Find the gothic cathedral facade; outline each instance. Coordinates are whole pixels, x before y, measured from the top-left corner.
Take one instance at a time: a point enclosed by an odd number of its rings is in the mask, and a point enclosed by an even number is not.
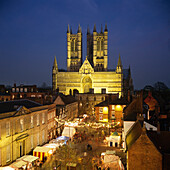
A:
[[[58,67],[56,58],[55,56],[52,72],[52,85],[53,91],[60,90],[58,91],[66,95],[70,94],[74,92],[83,93],[90,93],[88,92],[97,93],[119,93],[119,96],[123,96],[123,67],[121,61],[120,54],[119,56],[118,63],[116,69],[111,71],[108,70],[108,30],[106,24],[103,32],[102,26],[100,32],[96,32],[96,26],[94,26],[93,32],[91,35],[89,28],[87,30],[87,55],[85,60],[83,63],[82,48],[82,33],[80,24],[78,28],[77,34],[73,34],[71,30],[68,25],[67,34],[67,71],[59,70]]]

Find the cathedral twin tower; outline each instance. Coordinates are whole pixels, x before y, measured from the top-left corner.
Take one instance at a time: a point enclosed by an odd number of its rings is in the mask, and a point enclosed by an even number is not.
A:
[[[67,35],[67,71],[59,70],[58,69],[57,61],[55,57],[52,71],[53,91],[57,89],[62,93],[67,95],[75,91],[79,93],[86,93],[90,92],[97,93],[119,93],[120,97],[123,93],[123,68],[121,62],[120,55],[119,58],[118,63],[115,71],[108,71],[108,30],[106,24],[104,31],[101,25],[101,31],[99,32],[96,31],[96,25],[94,25],[93,33],[90,33],[89,27],[87,30],[87,57],[83,63],[82,48],[82,30],[79,24],[77,34],[73,34],[68,24]]]
[[[87,30],[87,58],[90,63],[93,67],[95,71],[107,71],[108,53],[108,34],[107,25],[105,25],[104,33],[101,25],[101,32],[99,33],[97,33],[96,29],[96,25],[94,25],[93,33],[91,35],[89,28],[89,26]],[[72,30],[68,27],[70,26],[68,24],[67,35],[67,71],[79,71],[79,70],[82,65],[82,33],[80,25],[79,25],[78,29],[77,34],[72,34]]]

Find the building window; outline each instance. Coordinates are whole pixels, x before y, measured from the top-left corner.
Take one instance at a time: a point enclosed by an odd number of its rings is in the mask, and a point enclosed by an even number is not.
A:
[[[43,111],[42,116],[42,124],[46,123],[45,122],[45,113]]]
[[[31,135],[31,148],[32,150],[34,146],[33,143],[33,135]]]
[[[103,114],[99,114],[99,120],[103,120]]]
[[[9,144],[6,148],[6,162],[9,162],[11,159],[11,148]]]
[[[24,92],[27,92],[27,88],[24,88]]]
[[[37,114],[37,126],[41,125],[40,124],[39,119],[39,114]]]
[[[31,97],[35,97],[35,95],[31,95]]]
[[[16,92],[19,92],[19,88],[16,88]]]
[[[20,92],[23,92],[23,88],[20,88]]]
[[[31,128],[33,128],[33,114],[31,117]]]
[[[103,113],[103,108],[101,106],[99,109],[99,113]]]
[[[12,92],[15,92],[15,88],[12,88]]]
[[[10,122],[6,122],[6,136],[10,136]]]
[[[39,133],[37,133],[37,145],[39,145]]]
[[[24,131],[24,120],[22,119],[20,119],[20,125],[21,131]]]
[[[115,105],[112,105],[112,110],[115,110]]]
[[[96,97],[94,97],[94,101],[96,101]]]

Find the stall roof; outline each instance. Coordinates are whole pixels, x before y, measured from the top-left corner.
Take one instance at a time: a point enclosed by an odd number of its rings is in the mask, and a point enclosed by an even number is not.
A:
[[[17,168],[21,168],[23,166],[27,165],[27,162],[20,160],[15,162],[11,165]]]
[[[55,139],[59,140],[69,140],[69,137],[65,136],[60,136]]]
[[[15,169],[9,166],[5,166],[7,167],[0,167],[0,170],[13,170]]]
[[[37,147],[32,151],[37,152],[48,152],[52,149],[51,148],[45,147],[39,147],[41,146]]]
[[[52,148],[50,149],[55,149],[59,147],[59,145],[55,143],[49,143],[51,144],[46,144],[42,147]]]
[[[29,155],[24,155],[24,156],[16,160],[22,160],[28,162],[32,162],[40,158],[35,156]]]

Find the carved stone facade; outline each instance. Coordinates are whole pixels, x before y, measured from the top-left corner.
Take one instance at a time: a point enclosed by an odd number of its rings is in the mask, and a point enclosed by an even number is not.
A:
[[[112,69],[112,71],[108,71],[108,31],[106,25],[103,33],[102,27],[100,34],[96,30],[96,26],[94,26],[93,34],[90,34],[89,28],[87,31],[87,56],[85,60],[82,65],[82,34],[80,26],[79,26],[77,34],[72,34],[72,30],[68,26],[67,35],[67,71],[59,70],[56,59],[56,57],[54,61],[52,74],[53,82],[53,89],[54,93],[58,88],[58,91],[66,95],[71,94],[75,92],[84,93],[88,93],[91,91],[94,93],[102,93],[103,90],[106,93],[115,94],[119,93],[119,97],[123,95],[123,65],[122,67],[120,56],[118,62],[116,69]]]

